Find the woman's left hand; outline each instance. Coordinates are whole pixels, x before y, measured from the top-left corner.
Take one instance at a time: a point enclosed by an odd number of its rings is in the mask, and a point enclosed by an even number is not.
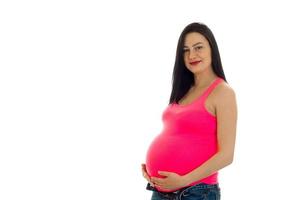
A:
[[[165,190],[172,190],[186,186],[187,186],[187,180],[185,176],[180,176],[179,174],[172,172],[162,171],[158,171],[158,175],[159,174],[163,176],[167,176],[164,178],[151,177],[151,180],[154,185]]]

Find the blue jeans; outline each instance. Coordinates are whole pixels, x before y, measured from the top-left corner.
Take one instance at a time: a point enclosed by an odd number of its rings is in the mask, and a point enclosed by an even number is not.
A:
[[[149,182],[146,187],[147,190],[149,190],[153,191],[152,195],[151,200],[220,200],[221,195],[220,190],[219,184],[211,184],[201,183],[191,186],[182,188],[173,192],[163,192],[159,191],[154,187],[152,187]]]

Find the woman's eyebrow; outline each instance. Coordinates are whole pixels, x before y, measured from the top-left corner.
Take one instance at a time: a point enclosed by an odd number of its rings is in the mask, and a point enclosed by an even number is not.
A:
[[[199,44],[204,44],[202,42],[198,42],[195,44],[191,46],[195,46]],[[185,46],[183,47],[187,47],[189,46]]]

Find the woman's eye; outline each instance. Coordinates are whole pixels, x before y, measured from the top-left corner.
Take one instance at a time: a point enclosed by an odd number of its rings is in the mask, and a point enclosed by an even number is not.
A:
[[[199,46],[195,48],[198,50],[202,48],[202,47],[203,46]]]
[[[189,50],[187,49],[183,49],[183,52],[187,52]]]

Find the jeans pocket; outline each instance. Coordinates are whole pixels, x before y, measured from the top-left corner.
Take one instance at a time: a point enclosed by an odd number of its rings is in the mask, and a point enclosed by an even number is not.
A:
[[[176,194],[166,193],[162,193],[158,191],[153,191],[153,193],[151,199],[152,200],[166,200],[175,199],[177,195]]]
[[[220,189],[216,188],[208,188],[206,189],[199,189],[187,190],[183,192],[181,196],[186,200],[220,200]]]
[[[189,190],[185,191],[182,193],[182,197],[186,200],[202,200],[206,199],[207,193],[206,189],[203,189],[199,190]]]
[[[209,188],[211,189],[206,189],[207,191],[205,193],[205,198],[203,199],[208,200],[220,200],[220,192],[219,188]]]

